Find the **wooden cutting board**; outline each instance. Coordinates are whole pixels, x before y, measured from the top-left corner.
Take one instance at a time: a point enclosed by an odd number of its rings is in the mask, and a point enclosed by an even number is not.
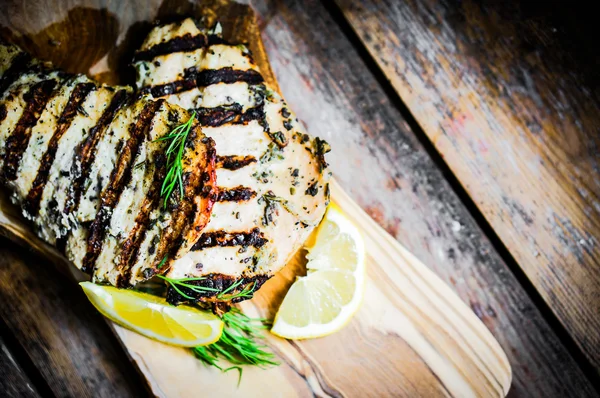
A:
[[[115,325],[113,329],[157,396],[173,397],[194,396],[320,396],[505,396],[511,383],[511,368],[501,347],[481,322],[447,285],[373,221],[334,181],[331,186],[332,198],[362,230],[367,249],[368,277],[364,303],[350,324],[333,336],[305,341],[288,341],[269,335],[266,341],[279,358],[280,366],[267,369],[245,368],[240,386],[235,372],[223,373],[203,365],[188,350],[160,344]],[[38,21],[27,18],[13,18],[2,34],[39,57],[51,60],[67,70],[87,73],[105,82],[116,83],[130,78],[130,72],[123,60],[129,60],[133,50],[143,39],[149,27],[148,21],[158,18],[169,19],[176,15],[191,15],[204,18],[209,25],[217,19],[223,24],[225,34],[230,40],[249,43],[267,81],[277,87],[264,50],[253,12],[248,6],[224,1],[208,1],[192,4],[182,1],[160,3],[140,1],[121,2],[116,6],[108,1],[96,1],[93,7],[76,6],[66,9],[61,1],[35,1],[35,6],[46,7],[48,20]],[[243,310],[250,315],[273,317],[295,275],[302,273],[304,253],[299,252],[286,268],[264,286],[253,300],[242,304]],[[32,247],[65,267],[76,280],[84,277],[52,248],[37,239],[5,197],[0,197],[0,233],[15,241]],[[109,12],[116,7],[118,12]]]

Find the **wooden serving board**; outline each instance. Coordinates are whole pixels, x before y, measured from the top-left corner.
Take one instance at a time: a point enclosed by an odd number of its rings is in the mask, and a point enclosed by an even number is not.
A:
[[[240,386],[235,372],[223,373],[203,365],[188,350],[157,343],[116,325],[112,326],[132,360],[146,378],[154,395],[167,397],[192,396],[320,396],[505,396],[512,380],[511,369],[505,354],[491,334],[474,314],[447,285],[373,221],[334,181],[331,185],[332,198],[363,232],[367,250],[368,276],[364,303],[350,324],[333,336],[305,341],[287,341],[268,334],[266,341],[279,358],[280,366],[267,369],[245,368]],[[107,13],[104,1],[97,1],[92,8],[76,7],[66,10],[58,8],[50,21],[17,20],[3,34],[33,53],[71,71],[86,72],[105,82],[123,82],[118,76],[127,75],[121,61],[128,58],[148,30],[147,21],[181,15],[204,17],[210,24],[218,18],[224,26],[225,35],[232,40],[249,43],[268,82],[277,87],[264,50],[254,15],[248,6],[224,1],[212,1],[200,3],[174,2],[167,7],[154,2],[123,2],[126,12]],[[272,318],[294,277],[303,272],[304,254],[301,250],[286,268],[264,286],[253,300],[241,304],[245,313]],[[56,251],[35,237],[6,197],[0,197],[0,233],[17,242],[30,246],[60,264],[67,263]],[[66,264],[74,279],[81,279],[83,275]],[[86,24],[88,34],[73,34],[82,31],[81,24]],[[54,49],[48,48],[57,41],[61,44]],[[40,31],[38,26],[48,26]]]

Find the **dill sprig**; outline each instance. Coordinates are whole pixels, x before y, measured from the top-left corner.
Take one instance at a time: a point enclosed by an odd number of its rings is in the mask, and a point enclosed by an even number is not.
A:
[[[183,297],[190,300],[195,300],[195,298],[183,292],[181,289],[183,287],[188,289],[195,293],[215,292],[219,292],[219,289],[196,285],[187,282],[200,281],[207,278],[201,277],[194,277],[178,279],[174,279],[161,275],[156,275],[160,278],[164,280]]]
[[[233,308],[222,316],[224,324],[223,334],[218,342],[205,346],[195,347],[193,350],[197,358],[207,365],[215,367],[224,372],[235,369],[239,371],[238,385],[241,380],[242,374],[242,365],[258,366],[262,368],[279,365],[273,353],[266,350],[267,346],[261,342],[264,338],[262,331],[269,328],[270,322],[263,318],[251,318],[244,314],[238,308]],[[223,360],[229,362],[232,366],[225,368],[220,364]]]
[[[242,278],[237,281],[231,285],[226,289],[220,293],[217,297],[225,301],[229,301],[238,298],[244,298],[249,299],[253,297],[253,294],[256,287],[256,280],[251,284],[246,285],[241,291],[233,294],[228,295],[226,294],[234,290],[238,287],[244,283],[244,279]]]
[[[184,193],[183,180],[183,157],[186,141],[196,115],[194,111],[187,122],[178,126],[165,136],[154,140],[154,142],[172,140],[166,150],[167,160],[167,173],[163,182],[160,195],[164,198],[164,207],[167,207],[168,201],[176,186],[179,186],[180,195],[182,198]]]
[[[217,298],[225,301],[229,301],[238,298],[252,298],[256,285],[256,280],[251,284],[246,285],[241,291],[231,294],[229,294],[244,283],[245,279],[241,278],[224,290],[219,293],[219,289],[196,285],[188,282],[201,281],[207,279],[204,277],[194,277],[178,279],[170,278],[159,274],[158,277],[164,280],[183,297],[190,300],[195,300],[195,298],[185,293],[181,288],[186,288],[195,293],[218,292]]]

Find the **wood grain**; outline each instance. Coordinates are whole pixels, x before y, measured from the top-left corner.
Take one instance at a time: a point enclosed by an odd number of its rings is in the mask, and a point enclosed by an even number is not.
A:
[[[566,22],[571,16],[578,30],[590,30],[584,22],[594,22],[575,15],[576,9],[557,2],[527,6],[513,1],[484,6],[474,1],[461,2],[450,0],[391,2],[372,0],[361,2],[338,0],[341,9],[400,96],[526,274],[596,368],[600,372],[600,241],[600,122],[597,78],[598,54],[597,50],[582,63],[573,58],[573,47],[597,44],[580,33],[561,44],[555,21],[549,21],[549,14]],[[591,69],[596,81],[592,82],[574,72]]]
[[[0,337],[0,391],[7,397],[20,397],[27,398],[40,396],[27,375],[13,357],[2,337]]]
[[[267,50],[286,97],[312,133],[327,138],[335,148],[330,160],[340,184],[383,226],[452,286],[501,342],[515,371],[512,390],[515,395],[560,396],[576,390],[580,396],[594,396],[589,384],[457,198],[350,43],[320,4],[314,1],[303,4],[257,3]],[[453,325],[464,318],[442,316],[446,304],[435,299],[437,292],[414,292],[415,286],[432,290],[417,277],[423,274],[429,281],[430,273],[417,261],[396,247],[400,267],[371,266],[366,303],[354,322],[338,334],[328,338],[296,343],[269,337],[269,343],[282,359],[282,366],[271,370],[245,369],[241,389],[248,396],[282,395],[355,396],[373,395],[436,396],[464,390],[497,394],[506,389],[506,371],[494,383],[491,369],[506,370],[499,356],[489,370],[473,354],[477,339],[466,345]],[[109,52],[89,68],[90,73],[106,81],[115,81],[118,74],[128,81],[121,62],[153,18],[188,10],[188,2],[71,2],[55,7],[51,18],[47,8],[9,1],[0,22],[18,40],[27,41],[18,35],[32,36],[49,24],[60,23],[78,7],[105,8],[107,15],[118,20],[117,45],[104,24],[95,25],[97,38],[111,42]],[[237,394],[235,373],[223,374],[205,368],[186,351],[152,342],[121,328],[114,327],[136,363],[148,376],[154,392],[160,395],[179,395],[200,389],[191,382],[202,382],[202,391],[216,391],[225,396]],[[245,310],[272,314],[296,272],[297,261],[265,286]],[[52,60],[74,70],[86,72],[88,62],[80,64],[65,51],[58,50],[48,54]],[[69,38],[86,37],[79,31],[93,23],[88,19],[84,25],[71,22]],[[253,36],[238,39],[251,42],[255,54],[262,54]],[[49,250],[26,235],[20,235],[42,250]],[[392,245],[388,238],[376,239],[378,245]],[[470,371],[450,377],[462,365]],[[416,297],[405,297],[402,287],[406,286]],[[424,317],[411,304],[426,309]],[[194,7],[205,14],[209,8]],[[441,334],[440,324],[450,332]],[[407,285],[407,275],[416,281]],[[226,24],[225,32],[236,32]],[[477,325],[471,314],[469,324]],[[488,338],[478,340],[484,347]],[[9,227],[18,232],[12,220]]]
[[[7,328],[21,346],[30,362],[41,365],[37,369],[54,396],[98,396],[107,397],[116,395],[127,396],[142,396],[146,394],[144,384],[131,366],[125,353],[121,350],[103,319],[86,299],[72,279],[56,271],[55,266],[45,260],[17,248],[10,248],[11,243],[2,237],[0,244],[0,314]]]
[[[262,34],[271,63],[285,97],[310,132],[326,139],[332,144],[333,150],[329,157],[337,181],[373,218],[455,290],[489,328],[503,347],[513,368],[513,384],[510,390],[517,396],[565,396],[576,390],[579,395],[596,395],[576,363],[548,326],[532,302],[447,183],[404,120],[398,106],[381,86],[357,51],[323,6],[316,1],[294,2],[262,2],[254,1],[263,29]]]

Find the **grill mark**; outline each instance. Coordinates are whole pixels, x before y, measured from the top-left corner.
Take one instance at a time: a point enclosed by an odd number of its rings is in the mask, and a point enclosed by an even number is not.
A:
[[[127,102],[129,98],[126,90],[119,90],[113,97],[109,105],[105,110],[95,126],[90,129],[88,134],[84,141],[78,145],[75,151],[74,158],[72,163],[71,174],[73,178],[73,182],[70,186],[65,205],[64,213],[68,214],[77,210],[85,187],[85,182],[88,178],[92,165],[95,160],[95,149],[107,128],[113,121],[117,113]]]
[[[216,201],[219,202],[238,202],[247,201],[255,197],[257,193],[251,188],[242,186],[239,186],[234,188],[220,188],[218,189]]]
[[[255,70],[250,69],[248,70],[235,70],[231,67],[227,67],[216,70],[204,70],[199,73],[195,71],[195,68],[191,68],[185,71],[186,75],[196,76],[196,81],[197,85],[202,87],[209,86],[214,84],[223,83],[229,84],[237,82],[245,82],[249,84],[259,84],[265,82],[261,74]]]
[[[20,118],[11,134],[7,139],[5,145],[5,159],[2,171],[2,179],[6,181],[12,181],[16,179],[20,160],[28,145],[31,134],[32,127],[35,126],[42,112],[50,98],[57,82],[54,80],[45,80],[34,85],[23,97],[26,103],[23,113]]]
[[[7,115],[7,111],[6,106],[5,104],[1,104],[0,107],[0,123],[2,123],[5,119]]]
[[[20,76],[21,76],[28,67],[32,60],[31,56],[24,52],[22,52],[15,57],[15,58],[0,80],[0,95],[4,94],[7,88]]]
[[[237,82],[245,82],[249,84],[258,84],[265,81],[260,73],[252,69],[243,71],[239,70],[235,70],[230,67],[214,70],[204,70],[199,72],[193,67],[185,70],[184,79],[173,82],[155,86],[142,88],[141,92],[146,94],[150,93],[153,97],[160,97],[172,94],[175,94],[190,90],[196,87],[204,87],[219,83],[224,83],[229,84]]]
[[[159,43],[144,51],[137,52],[134,57],[133,62],[144,61],[149,61],[157,57],[179,52],[187,52],[199,49],[207,45],[209,39],[204,35],[193,36],[189,33],[182,36],[174,38],[166,42]]]
[[[146,50],[136,52],[133,62],[144,61],[150,61],[157,57],[182,52],[189,52],[208,46],[218,44],[228,44],[227,41],[216,35],[211,35],[207,36],[202,34],[193,37],[190,32],[186,34],[172,39],[168,41],[157,44]]]
[[[83,102],[95,87],[94,83],[79,83],[73,90],[65,107],[59,118],[56,128],[50,140],[46,151],[42,158],[38,171],[31,188],[27,195],[25,202],[25,210],[32,216],[38,215],[42,194],[47,183],[51,167],[54,162],[60,140],[71,124]]]
[[[253,156],[249,155],[245,156],[232,155],[228,156],[217,156],[217,162],[216,167],[234,171],[256,162],[258,160]]]
[[[197,108],[196,110],[197,118],[203,126],[217,127],[227,123],[238,124],[246,124],[254,120],[260,120],[265,117],[264,110],[264,103],[255,107],[250,108],[243,112],[243,107],[239,104],[234,104],[231,106],[220,106],[212,108]]]
[[[82,263],[82,271],[88,273],[92,273],[95,267],[96,260],[100,254],[107,229],[112,218],[112,213],[125,187],[131,179],[133,164],[138,154],[145,135],[144,133],[149,126],[158,108],[163,104],[160,100],[146,105],[133,125],[131,135],[121,152],[109,179],[110,183],[104,190],[101,195],[101,206],[93,222],[90,227],[89,236],[87,242],[87,251]]]
[[[194,245],[191,250],[194,251],[199,251],[206,248],[217,247],[227,247],[240,246],[247,247],[251,246],[257,248],[262,247],[267,241],[259,228],[255,228],[248,232],[229,232],[221,230],[212,232],[207,232],[202,234],[199,239]]]

